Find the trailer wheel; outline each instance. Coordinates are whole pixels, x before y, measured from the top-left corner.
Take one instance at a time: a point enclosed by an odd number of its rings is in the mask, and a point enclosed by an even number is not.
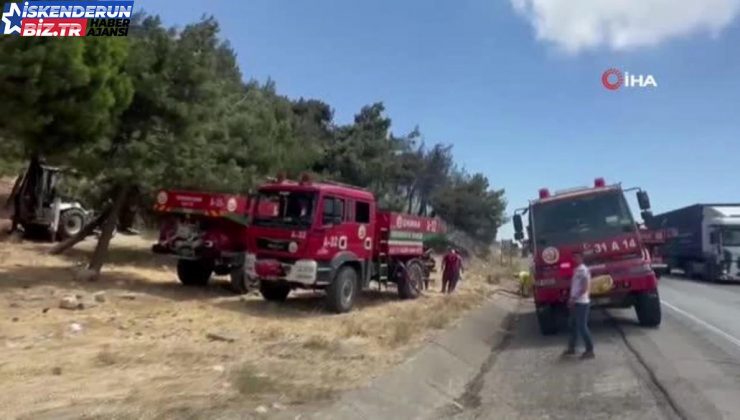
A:
[[[704,269],[702,273],[702,280],[708,282],[719,282],[719,274],[720,270],[716,267],[708,262],[704,263]]]
[[[285,302],[290,292],[290,287],[288,284],[269,281],[260,281],[260,292],[265,300],[275,302]]]
[[[685,277],[689,279],[696,280],[701,280],[694,268],[694,263],[692,262],[687,262],[684,267],[684,269]]]
[[[411,260],[406,264],[405,269],[401,269],[401,273],[396,280],[398,287],[398,294],[401,299],[415,299],[420,295],[424,284],[424,268],[420,261],[416,260]]]
[[[206,286],[210,279],[213,269],[213,262],[208,260],[194,260],[180,259],[178,261],[177,268],[178,278],[183,285],[190,286]]]
[[[661,315],[661,308],[660,299],[657,290],[657,291],[641,293],[636,297],[635,308],[636,314],[640,325],[648,327],[656,327],[660,325],[662,316]]]
[[[326,291],[326,304],[328,309],[335,313],[344,313],[351,310],[358,292],[358,272],[354,267],[347,265],[343,265],[339,270],[336,276]]]
[[[536,310],[538,324],[542,335],[553,335],[557,333],[559,329],[558,318],[559,312],[555,306],[551,305],[537,305]]]
[[[83,211],[77,208],[72,208],[62,212],[60,216],[58,229],[57,230],[57,234],[60,240],[64,240],[77,234],[85,227],[85,215]]]

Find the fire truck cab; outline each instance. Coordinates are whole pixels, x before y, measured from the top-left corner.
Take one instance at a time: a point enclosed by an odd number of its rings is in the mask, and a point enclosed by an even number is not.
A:
[[[306,176],[298,182],[281,179],[262,185],[254,197],[253,214],[248,236],[248,251],[244,260],[245,281],[258,281],[261,293],[266,300],[284,301],[292,289],[300,288],[325,290],[328,309],[337,313],[349,311],[360,291],[368,287],[371,280],[397,283],[400,298],[414,298],[420,294],[427,272],[423,260],[423,232],[436,232],[439,227],[437,220],[403,215],[400,220],[397,214],[379,211],[374,195],[369,191],[348,185],[326,182],[313,182]],[[395,233],[400,235],[394,240],[391,236]]]

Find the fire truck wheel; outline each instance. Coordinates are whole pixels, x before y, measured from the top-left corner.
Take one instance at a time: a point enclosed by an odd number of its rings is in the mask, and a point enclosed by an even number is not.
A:
[[[405,275],[398,279],[398,294],[401,299],[416,299],[421,293],[424,280],[424,268],[420,261],[416,260],[411,260],[406,264]]]
[[[650,327],[656,327],[660,325],[661,321],[661,310],[660,299],[657,291],[652,292],[646,292],[638,295],[635,304],[635,311],[640,325]]]
[[[354,267],[347,265],[343,265],[339,270],[334,280],[329,286],[326,291],[326,303],[329,310],[335,313],[344,313],[351,310],[356,296],[358,292],[358,275],[357,271]]]
[[[80,209],[72,208],[61,213],[59,221],[58,234],[59,239],[62,240],[72,237],[81,231],[85,225],[85,215]]]
[[[238,294],[244,294],[248,293],[249,289],[247,283],[247,278],[243,266],[231,268],[230,277],[230,284],[233,291]]]
[[[556,307],[551,305],[544,305],[536,307],[536,310],[538,323],[540,330],[543,335],[555,335],[558,331],[558,312]]]
[[[183,285],[190,286],[206,286],[210,279],[213,269],[213,263],[206,260],[192,260],[180,259],[178,261],[177,268],[178,278]]]
[[[283,283],[279,283],[267,281],[260,281],[260,292],[265,300],[269,301],[278,302],[284,302],[287,298],[290,292],[290,285]]]

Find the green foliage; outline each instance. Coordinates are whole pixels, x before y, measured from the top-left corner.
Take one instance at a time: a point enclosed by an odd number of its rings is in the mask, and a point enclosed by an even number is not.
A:
[[[129,38],[54,39],[7,37],[0,39],[0,90],[3,94],[0,111],[6,118],[0,121],[0,138],[17,139],[0,145],[0,153],[11,160],[37,152],[53,157],[54,163],[76,167],[84,176],[79,186],[87,197],[109,198],[114,186],[130,185],[147,197],[157,188],[185,188],[243,193],[282,170],[295,178],[303,172],[370,189],[376,194],[381,207],[423,215],[438,214],[448,222],[479,240],[491,242],[504,219],[503,190],[490,190],[488,180],[480,174],[469,176],[455,169],[451,146],[438,144],[427,148],[418,129],[401,136],[391,132],[392,122],[381,102],[362,107],[350,124],[335,124],[331,107],[320,100],[300,98],[296,100],[278,94],[274,83],[245,82],[232,47],[219,36],[219,24],[212,18],[204,18],[179,30],[165,27],[157,17],[140,14],[133,20]]]
[[[442,234],[436,234],[426,237],[423,242],[425,248],[429,248],[433,250],[438,253],[446,252],[450,247],[455,245],[446,235]]]
[[[23,142],[4,136],[0,133],[0,176],[17,176],[23,168],[24,161],[23,156]]]
[[[25,152],[52,155],[104,138],[115,130],[117,117],[128,105],[133,92],[129,77],[123,72],[129,50],[127,43],[120,38],[65,38],[1,37],[0,43],[0,90],[2,97],[0,104],[0,115],[7,117],[0,120],[0,129],[23,141]]]
[[[469,175],[460,172],[454,176],[452,181],[435,192],[432,203],[438,215],[451,224],[478,240],[489,244],[495,239],[498,228],[505,222],[504,213],[506,202],[504,198],[504,190],[495,190],[490,188],[487,178],[481,174]]]

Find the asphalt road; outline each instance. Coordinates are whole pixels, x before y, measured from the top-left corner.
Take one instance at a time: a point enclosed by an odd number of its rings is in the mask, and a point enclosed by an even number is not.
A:
[[[591,326],[596,345],[596,360],[586,360],[560,357],[567,338],[565,333],[550,338],[539,335],[532,303],[523,304],[508,339],[496,349],[492,349],[491,358],[457,402],[438,413],[438,418],[480,419],[740,419],[740,284],[709,284],[677,277],[664,277],[661,281],[660,291],[663,302],[663,323],[657,330],[638,326],[633,310],[594,311]]]

